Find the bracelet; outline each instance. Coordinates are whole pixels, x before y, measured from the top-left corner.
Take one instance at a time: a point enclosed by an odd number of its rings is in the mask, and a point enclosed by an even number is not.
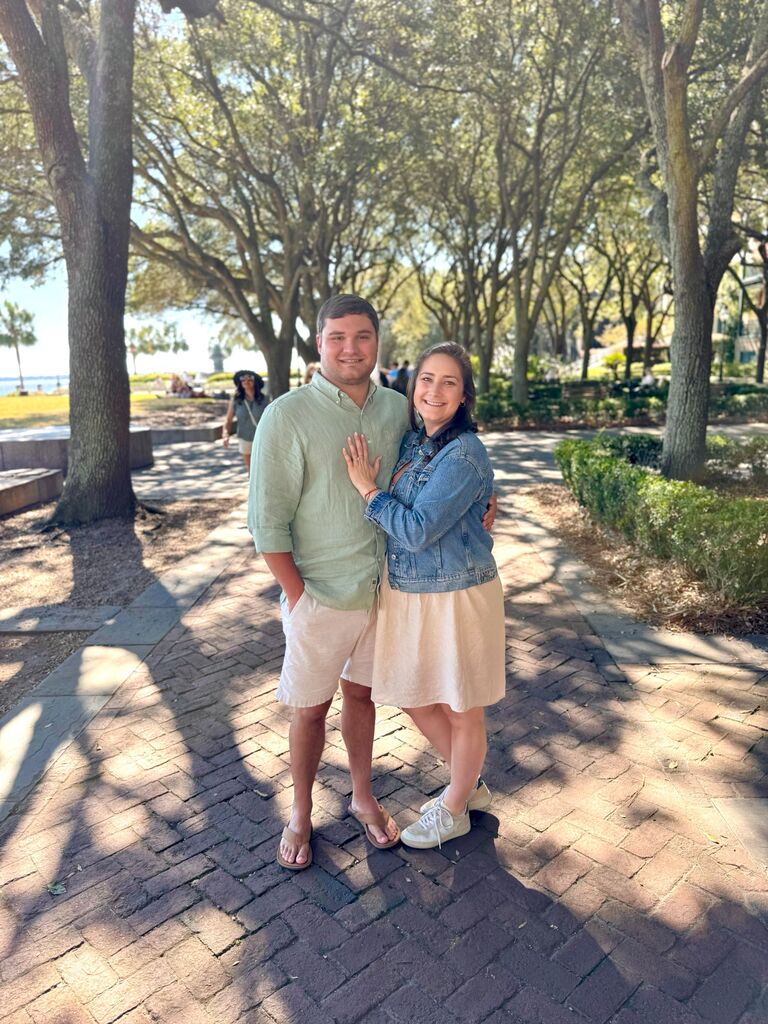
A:
[[[379,491],[379,487],[374,487],[363,495],[363,499],[365,502],[369,502],[370,497]]]

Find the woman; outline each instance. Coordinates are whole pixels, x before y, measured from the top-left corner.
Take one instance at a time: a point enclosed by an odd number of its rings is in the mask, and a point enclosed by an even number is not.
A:
[[[251,455],[253,441],[258,423],[268,402],[263,392],[263,379],[252,371],[236,371],[233,377],[236,393],[229,403],[222,434],[223,447],[228,447],[230,433],[235,420],[239,450],[242,456],[247,473],[250,473]]]
[[[492,539],[481,523],[492,489],[493,474],[485,448],[477,437],[471,416],[476,395],[468,355],[460,346],[444,342],[429,349],[418,360],[408,390],[411,430],[405,435],[388,493],[375,487],[381,458],[370,464],[365,437],[355,434],[344,453],[351,481],[365,501],[364,516],[387,532],[387,576],[383,579],[377,628],[372,694],[374,700],[404,709],[450,767],[450,783],[442,794],[422,807],[422,817],[403,831],[401,839],[408,846],[430,849],[470,831],[469,810],[487,807],[491,796],[479,777],[487,749],[483,707],[496,703],[505,693],[504,597],[492,553]]]

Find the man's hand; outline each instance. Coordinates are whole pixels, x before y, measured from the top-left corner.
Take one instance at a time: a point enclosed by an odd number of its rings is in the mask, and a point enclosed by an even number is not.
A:
[[[497,511],[498,501],[496,494],[494,492],[490,498],[485,512],[482,519],[482,523],[487,532],[492,533]]]
[[[289,615],[292,611],[304,592],[305,584],[295,564],[292,553],[288,552],[261,552],[269,570],[285,594]]]
[[[302,582],[301,590],[292,590],[291,594],[286,591],[286,600],[289,614],[291,614],[304,592],[305,588]]]

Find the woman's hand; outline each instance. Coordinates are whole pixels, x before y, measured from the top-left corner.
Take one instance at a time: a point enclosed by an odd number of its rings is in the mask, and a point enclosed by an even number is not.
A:
[[[381,462],[381,456],[377,456],[372,464],[369,461],[369,456],[366,437],[355,432],[354,437],[347,437],[347,449],[342,449],[347,466],[350,479],[353,485],[363,497],[376,487],[376,479],[380,470]]]

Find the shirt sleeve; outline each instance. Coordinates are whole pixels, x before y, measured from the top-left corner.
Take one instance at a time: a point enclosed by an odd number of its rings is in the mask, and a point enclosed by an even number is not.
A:
[[[264,411],[254,438],[249,486],[248,527],[258,552],[293,552],[293,545],[291,527],[302,494],[304,471],[304,455],[296,431],[277,405],[270,404]]]
[[[472,461],[458,455],[441,461],[417,496],[412,508],[407,507],[388,492],[380,492],[373,497],[364,513],[365,517],[376,524],[409,551],[423,550],[438,540],[467,512],[474,502],[481,498],[485,490],[482,476]]]

